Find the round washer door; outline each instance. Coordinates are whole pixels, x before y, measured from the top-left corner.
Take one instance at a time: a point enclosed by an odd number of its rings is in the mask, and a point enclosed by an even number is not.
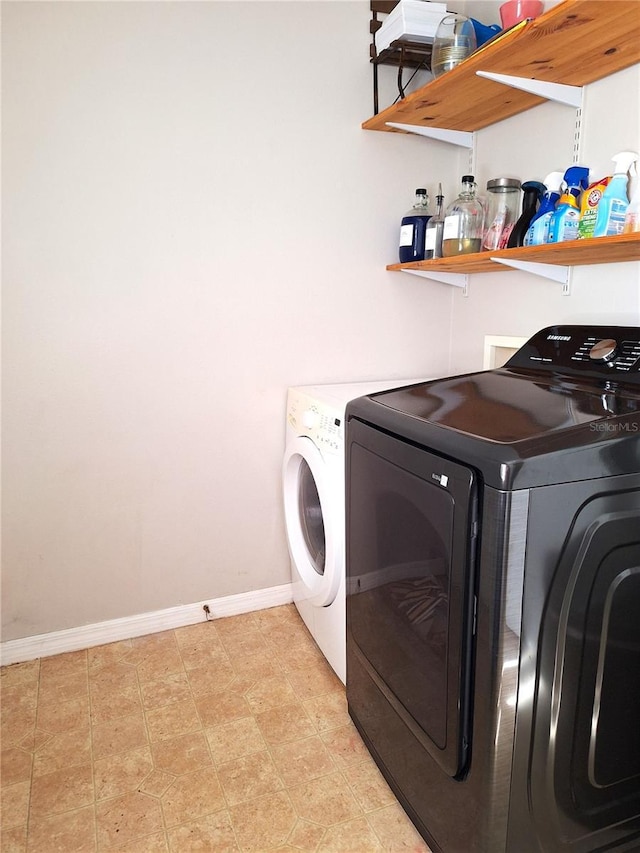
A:
[[[338,591],[342,569],[341,546],[343,539],[342,507],[344,498],[340,483],[333,480],[326,462],[313,442],[306,437],[297,437],[287,444],[283,465],[283,480],[285,519],[288,541],[291,556],[306,592],[306,599],[317,606],[326,606],[333,602]]]

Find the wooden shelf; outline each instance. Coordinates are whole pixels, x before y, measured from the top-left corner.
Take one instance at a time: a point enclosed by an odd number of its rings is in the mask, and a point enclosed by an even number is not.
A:
[[[495,258],[510,261],[563,266],[576,266],[594,264],[606,264],[640,260],[640,233],[609,237],[586,239],[554,244],[500,250],[411,263],[387,265],[387,271],[408,271],[412,270],[467,274],[508,270],[509,266],[491,259]]]
[[[363,123],[364,129],[397,132],[434,128],[436,132],[453,131],[461,138],[538,105],[555,96],[544,91],[537,94],[481,76],[479,72],[570,87],[582,87],[640,62],[640,1],[636,0],[564,0],[537,19],[524,22],[496,37],[460,65]],[[560,282],[568,294],[568,268],[575,266],[640,261],[640,233],[486,252],[412,263],[387,265],[387,269],[434,277],[466,288],[468,274],[503,271],[511,268],[524,269]],[[575,103],[572,92],[564,103]],[[390,122],[406,126],[400,128],[389,126]]]
[[[406,132],[389,126],[387,122],[472,132],[496,123],[543,103],[546,99],[479,76],[475,72],[482,71],[581,87],[640,62],[640,2],[633,0],[564,0],[538,18],[506,31],[481,48],[461,64],[363,123],[363,129],[396,132]]]

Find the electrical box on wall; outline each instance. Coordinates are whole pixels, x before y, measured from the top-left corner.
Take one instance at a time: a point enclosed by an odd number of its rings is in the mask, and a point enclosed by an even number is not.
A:
[[[527,342],[528,337],[512,336],[498,336],[486,335],[484,339],[484,346],[483,369],[487,370],[499,367],[505,364],[508,359]]]

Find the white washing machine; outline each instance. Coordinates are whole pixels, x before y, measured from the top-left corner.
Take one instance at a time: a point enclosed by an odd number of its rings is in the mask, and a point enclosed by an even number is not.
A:
[[[381,390],[414,384],[424,379],[396,380],[294,387],[288,389],[286,425],[286,442],[283,466],[283,485],[285,520],[292,570],[293,599],[298,610],[319,648],[342,681],[346,683],[345,524],[344,417],[346,405],[352,399]]]

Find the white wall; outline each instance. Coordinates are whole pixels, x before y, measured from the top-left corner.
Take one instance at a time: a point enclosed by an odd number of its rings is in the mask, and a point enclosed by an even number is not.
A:
[[[363,133],[359,123],[371,114],[371,71],[368,61],[368,2],[230,2],[69,3],[3,2],[3,236],[4,406],[2,640],[9,640],[282,584],[290,578],[279,490],[287,385],[416,375],[481,368],[484,334],[527,335],[550,322],[640,322],[638,263],[574,270],[571,297],[562,296],[558,285],[514,271],[472,277],[468,298],[453,288],[383,269],[395,259],[398,223],[417,186],[435,187],[442,179],[449,202],[468,158],[441,144],[397,134]],[[532,179],[571,162],[575,111],[549,104],[479,133],[476,160],[478,184],[503,173]],[[583,161],[605,171],[611,155],[624,148],[639,149],[637,68],[588,87]]]
[[[290,577],[279,491],[286,389],[288,385],[422,375],[448,367],[451,291],[384,270],[395,259],[399,221],[414,193],[451,158],[446,145],[427,151],[420,140],[362,132],[359,123],[371,113],[371,69],[368,62],[368,2],[3,3],[4,538],[2,584],[2,639],[8,640],[286,583]]]

